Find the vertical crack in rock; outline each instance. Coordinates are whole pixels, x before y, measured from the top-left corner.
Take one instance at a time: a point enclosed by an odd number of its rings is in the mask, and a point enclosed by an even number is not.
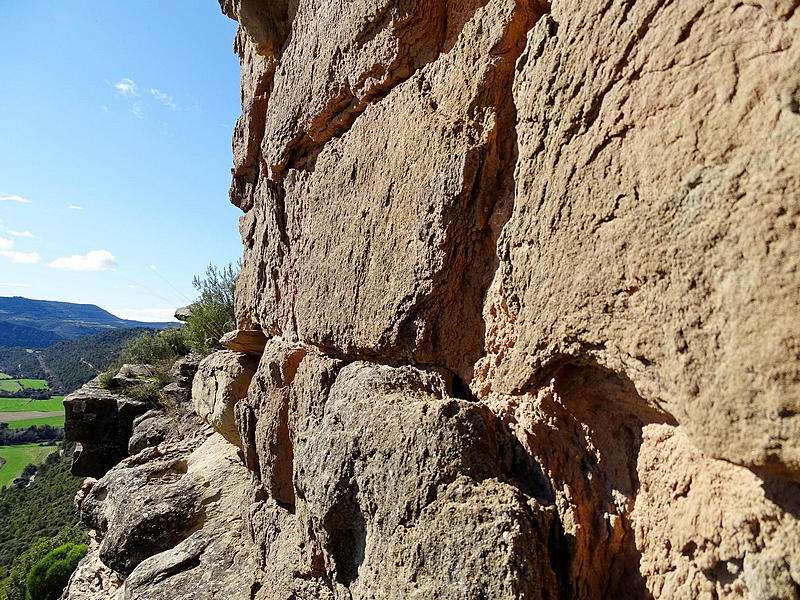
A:
[[[703,32],[710,19],[720,23],[742,6],[671,6],[669,2],[611,3],[605,8],[562,4],[535,26],[518,66],[515,96],[519,110],[519,155],[514,212],[498,244],[501,266],[487,294],[483,315],[487,325],[486,354],[476,365],[472,391],[506,419],[551,479],[569,546],[571,596],[584,598],[669,596],[706,593],[719,597],[751,593],[793,597],[795,562],[784,549],[797,547],[800,532],[787,490],[796,488],[790,468],[795,451],[785,449],[794,412],[786,395],[779,400],[771,383],[756,394],[729,387],[725,398],[714,384],[720,363],[704,354],[709,339],[722,365],[737,354],[735,341],[721,345],[715,310],[744,321],[765,316],[742,309],[737,296],[722,300],[725,288],[712,291],[726,261],[718,244],[750,260],[741,277],[757,272],[776,281],[763,307],[786,306],[786,294],[798,284],[779,274],[784,267],[769,266],[769,276],[754,266],[761,254],[744,249],[752,233],[733,233],[751,219],[732,217],[742,201],[754,211],[786,215],[764,207],[770,201],[747,202],[750,176],[777,191],[776,202],[786,190],[784,161],[797,150],[798,128],[783,117],[776,142],[768,142],[775,124],[741,96],[743,62],[736,54],[716,53]],[[687,191],[675,193],[656,217],[642,217],[659,202],[660,187],[671,183],[662,166],[673,168],[687,159],[721,162],[712,174],[699,167],[692,174],[705,191],[691,201],[693,220],[675,216]],[[640,74],[659,64],[659,75],[692,96],[711,97],[704,91],[713,61],[730,68],[716,77],[732,80],[697,120],[691,116],[680,93],[662,101],[637,95],[661,86],[651,78],[641,84]],[[733,455],[751,439],[743,430],[759,429],[758,411],[785,419],[775,428],[766,425],[774,441],[749,456],[738,451],[738,461],[763,475],[760,483],[743,469],[714,459]],[[756,15],[752,7],[731,21],[775,32],[764,44],[784,53],[792,28]],[[749,509],[759,513],[758,523],[778,519],[783,541],[736,524]],[[785,90],[783,67],[751,74],[750,90],[774,86]],[[698,401],[699,380],[691,387],[682,379],[707,368],[702,384],[713,388],[711,405]],[[695,321],[665,338],[665,317],[692,313]],[[673,549],[674,527],[686,527],[690,560]],[[752,128],[751,139],[737,138],[737,149],[721,140],[736,127]],[[771,555],[776,561],[776,583],[765,583],[761,566]],[[602,42],[602,22],[618,27],[618,42],[609,46]],[[652,128],[651,121],[686,132],[688,148],[679,135]],[[796,338],[793,327],[781,316],[783,331],[771,340]],[[779,93],[767,109],[773,115],[788,105]],[[787,359],[796,363],[781,349],[772,368],[782,371]],[[624,381],[629,391],[608,389],[605,379]],[[688,343],[687,331],[716,330]],[[663,231],[664,239],[650,239],[640,227]],[[707,510],[703,494],[723,503]],[[669,513],[670,526],[660,525],[659,510]],[[733,36],[732,47],[744,49],[748,43]],[[797,228],[781,229],[786,244]],[[701,533],[704,523],[723,534]],[[582,55],[580,47],[590,44],[594,54]],[[714,293],[714,309],[701,308]],[[695,447],[727,449],[703,454]],[[791,375],[774,379],[786,383],[799,380]],[[690,387],[688,399],[679,400],[682,388]],[[674,466],[658,459],[659,452],[669,456]],[[702,292],[695,291],[700,279],[707,281]],[[671,185],[686,178],[680,170]],[[773,143],[783,144],[781,151],[769,150]],[[658,148],[658,160],[646,154]],[[563,461],[569,455],[580,468]],[[682,468],[696,475],[680,477]],[[747,338],[742,329],[732,337]]]

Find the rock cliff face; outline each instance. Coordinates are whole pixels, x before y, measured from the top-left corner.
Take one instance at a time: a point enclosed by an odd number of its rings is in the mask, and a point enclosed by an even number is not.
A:
[[[99,558],[123,577],[123,598],[371,599],[486,598],[800,598],[800,4],[796,0],[730,1],[611,0],[607,2],[508,0],[221,0],[222,10],[240,23],[234,46],[242,61],[242,113],[234,132],[231,201],[240,208],[244,261],[236,292],[238,331],[223,338],[228,349],[203,361],[194,382],[192,405],[215,432],[143,448],[106,475],[83,502],[83,512],[99,533]],[[126,521],[130,508],[114,503],[129,489],[147,490],[140,506],[150,518]],[[181,516],[178,536],[162,529]]]

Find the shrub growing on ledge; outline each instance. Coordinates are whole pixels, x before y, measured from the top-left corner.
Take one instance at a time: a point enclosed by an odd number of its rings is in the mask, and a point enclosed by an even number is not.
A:
[[[201,296],[191,306],[191,315],[185,324],[179,327],[172,327],[158,332],[146,331],[127,342],[118,360],[99,376],[99,386],[109,389],[114,386],[113,378],[124,363],[148,364],[154,367],[155,373],[146,384],[134,386],[120,391],[138,400],[157,401],[161,389],[169,382],[168,372],[175,360],[191,351],[205,356],[220,348],[219,339],[227,332],[235,328],[234,303],[235,284],[241,265],[229,264],[221,268],[209,264],[203,277],[196,276],[192,283]]]
[[[190,350],[182,327],[174,327],[156,332],[144,332],[127,342],[121,356],[121,363],[140,363],[156,365],[167,362],[172,362],[180,356],[186,355]]]
[[[221,348],[218,340],[227,332],[235,328],[234,303],[235,284],[241,265],[228,264],[225,268],[218,268],[213,265],[208,266],[204,277],[196,276],[193,280],[193,285],[201,295],[191,308],[191,315],[184,326],[186,339],[192,351],[205,355]]]

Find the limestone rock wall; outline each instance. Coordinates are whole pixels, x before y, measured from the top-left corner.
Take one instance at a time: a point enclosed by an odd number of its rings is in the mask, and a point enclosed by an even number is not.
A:
[[[222,10],[241,24],[234,44],[242,63],[242,114],[234,132],[231,201],[242,209],[244,264],[237,292],[238,327],[271,336],[246,396],[234,406],[246,465],[254,477],[246,522],[269,575],[260,597],[400,598],[705,597],[797,598],[800,588],[800,273],[800,5],[794,1],[708,1],[351,0],[224,1]]]
[[[241,23],[234,44],[242,65],[242,113],[234,131],[231,201],[240,208],[244,259],[236,295],[238,330],[223,337],[227,349],[204,360],[193,382],[191,426],[171,434],[163,415],[147,413],[135,421],[127,458],[86,491],[80,509],[98,537],[70,589],[103,589],[77,598],[246,598],[252,600],[718,598],[800,599],[800,3],[795,0],[608,0],[604,2],[501,0],[219,0],[224,13]]]

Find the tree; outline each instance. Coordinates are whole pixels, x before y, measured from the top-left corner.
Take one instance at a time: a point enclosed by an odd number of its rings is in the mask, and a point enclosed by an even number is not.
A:
[[[57,600],[61,595],[71,575],[80,561],[87,554],[88,546],[84,544],[67,543],[51,551],[35,564],[31,569],[26,578],[26,600]]]
[[[203,354],[207,354],[221,347],[218,341],[223,334],[235,328],[234,297],[237,277],[240,270],[240,265],[229,264],[225,267],[219,268],[213,265],[208,266],[204,277],[194,276],[193,285],[200,293],[200,297],[191,307],[191,314],[185,326],[187,340],[193,351]]]

